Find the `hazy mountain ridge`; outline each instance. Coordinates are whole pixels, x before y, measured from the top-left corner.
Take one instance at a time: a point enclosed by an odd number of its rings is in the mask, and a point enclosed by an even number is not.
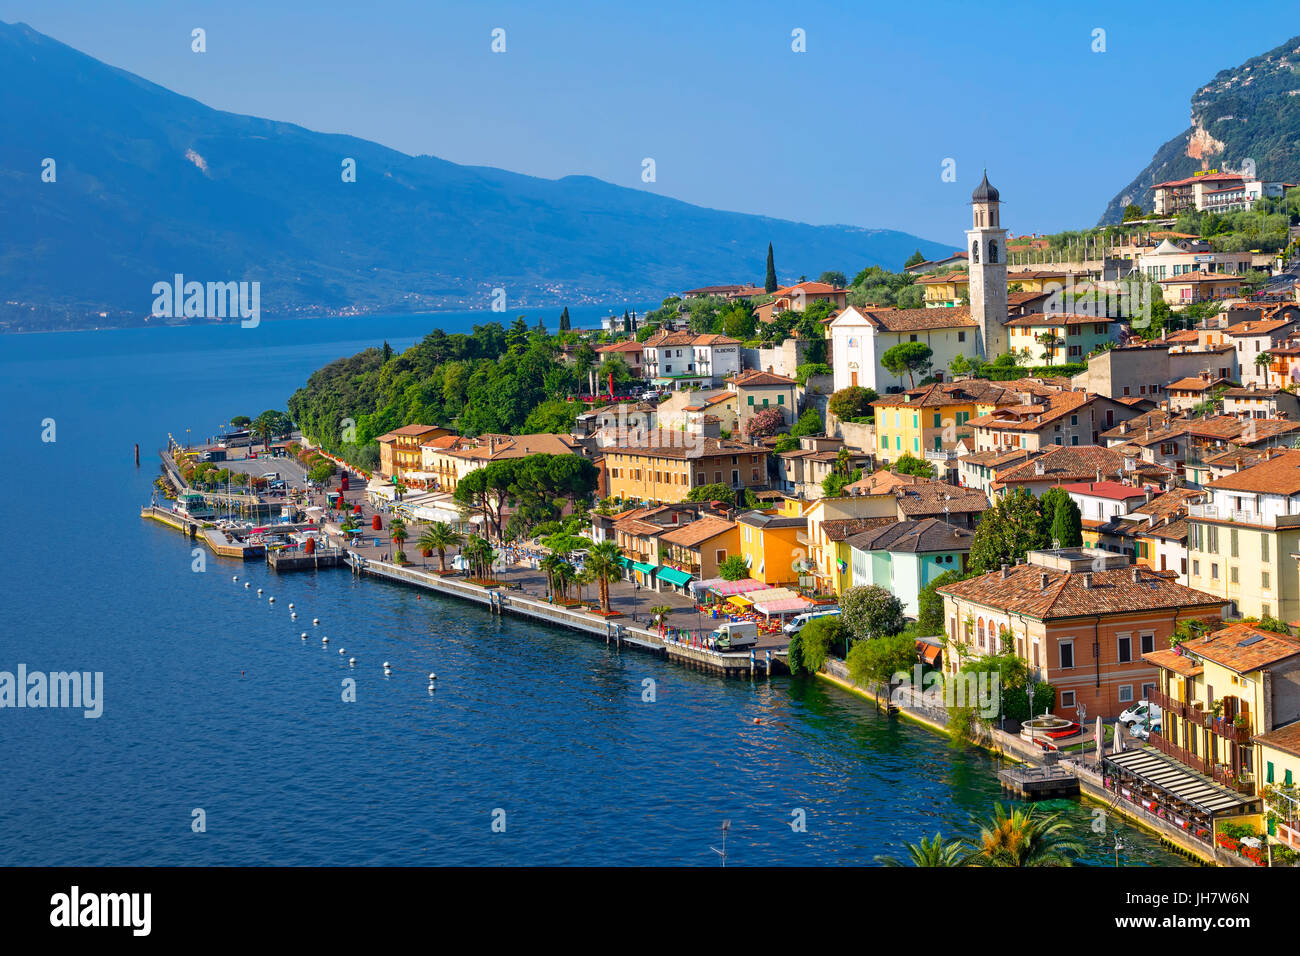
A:
[[[897,231],[810,225],[711,209],[578,175],[550,181],[489,167],[462,166],[429,155],[411,156],[353,136],[313,132],[293,124],[219,111],[94,59],[20,24],[0,26],[0,104],[8,129],[0,144],[0,211],[8,228],[0,234],[0,300],[77,309],[148,313],[152,284],[180,273],[197,281],[259,280],[262,312],[488,307],[492,288],[505,288],[508,305],[651,299],[695,285],[761,280],[767,243],[773,242],[782,279],[838,268],[850,275],[871,262],[897,269],[916,247],[932,258],[953,248]],[[340,175],[344,157],[356,159],[356,183],[344,183]],[[56,182],[41,182],[42,161],[55,160]]]

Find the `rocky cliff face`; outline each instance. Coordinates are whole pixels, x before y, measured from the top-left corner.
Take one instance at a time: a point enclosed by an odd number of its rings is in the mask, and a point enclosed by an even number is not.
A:
[[[1212,168],[1240,171],[1252,169],[1263,179],[1300,182],[1300,35],[1233,69],[1221,71],[1210,82],[1196,91],[1191,98],[1191,127],[1158,148],[1150,164],[1112,199],[1100,219],[1101,224],[1119,222],[1126,204],[1135,203],[1149,210],[1152,205],[1151,184],[1190,176],[1195,172]]]

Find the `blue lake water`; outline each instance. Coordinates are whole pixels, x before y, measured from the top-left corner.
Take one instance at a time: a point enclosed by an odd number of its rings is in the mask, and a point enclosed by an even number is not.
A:
[[[0,425],[10,506],[0,544],[0,669],[103,671],[104,716],[92,721],[77,711],[0,709],[0,864],[649,864],[717,865],[721,822],[729,820],[728,865],[866,863],[924,835],[970,833],[969,817],[986,815],[999,794],[994,762],[983,753],[953,749],[923,727],[877,716],[869,703],[817,682],[720,680],[635,651],[617,652],[583,635],[490,616],[477,608],[337,572],[274,576],[263,565],[206,557],[207,571],[195,573],[188,543],[172,530],[141,519],[166,433],[209,435],[232,415],[279,407],[315,367],[383,341],[403,349],[438,325],[451,332],[505,316],[481,314],[272,321],[250,330],[227,326],[0,337]],[[1090,807],[1067,801],[1050,805],[1075,821],[1095,863],[1113,863],[1113,830],[1092,834]],[[1121,825],[1127,864],[1181,864],[1133,826]],[[357,702],[342,702],[342,679],[356,678]],[[574,310],[575,324],[591,324],[604,310]],[[206,812],[206,833],[190,829],[195,808]],[[657,701],[641,701],[645,678],[656,681]],[[57,441],[41,441],[45,419],[54,419]],[[790,827],[796,809],[806,816],[806,833]],[[440,675],[435,693],[425,690],[430,670]]]

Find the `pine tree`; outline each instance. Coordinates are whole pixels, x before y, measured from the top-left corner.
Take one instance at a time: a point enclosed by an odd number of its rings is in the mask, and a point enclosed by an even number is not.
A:
[[[774,262],[773,248],[770,241],[767,256],[765,287],[765,291],[769,293],[775,292],[778,286]]]

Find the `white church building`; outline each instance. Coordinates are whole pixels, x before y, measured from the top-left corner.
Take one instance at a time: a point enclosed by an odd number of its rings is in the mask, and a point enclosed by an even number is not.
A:
[[[879,393],[895,392],[911,387],[907,374],[896,375],[881,365],[881,357],[894,345],[919,341],[932,350],[931,365],[935,373],[945,373],[949,363],[958,355],[992,358],[1008,350],[1007,303],[1006,231],[1000,227],[1000,200],[998,191],[989,184],[986,174],[972,195],[973,227],[968,231],[971,305],[945,308],[913,309],[846,307],[829,324],[835,390],[857,385],[874,389]]]

